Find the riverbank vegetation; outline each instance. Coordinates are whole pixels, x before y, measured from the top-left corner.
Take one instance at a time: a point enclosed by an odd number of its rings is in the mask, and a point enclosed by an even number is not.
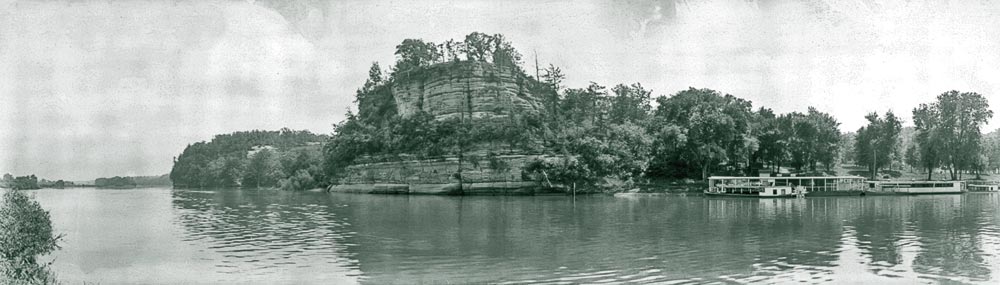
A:
[[[168,186],[172,186],[169,174],[166,174],[158,176],[124,176],[104,177],[95,179],[94,184],[95,187],[106,188],[128,188],[145,187]]]
[[[389,75],[383,76],[379,64],[373,64],[367,82],[357,92],[358,114],[349,113],[347,120],[336,125],[334,134],[325,148],[327,173],[331,177],[360,157],[385,157],[408,153],[421,158],[445,155],[462,156],[468,149],[487,143],[499,143],[505,147],[487,148],[489,153],[510,152],[561,155],[563,159],[533,162],[526,170],[560,184],[571,183],[594,186],[608,179],[630,183],[648,179],[703,179],[711,174],[755,175],[762,166],[777,171],[786,165],[801,171],[829,170],[837,161],[841,136],[838,123],[831,115],[810,107],[806,113],[777,114],[766,108],[755,109],[751,102],[732,95],[709,89],[690,88],[668,96],[653,97],[652,91],[637,83],[616,85],[610,88],[594,83],[582,88],[567,88],[561,84],[566,76],[555,66],[537,70],[536,77],[525,75],[520,65],[520,55],[503,36],[474,33],[461,42],[449,41],[441,45],[419,40],[406,40],[397,47],[398,60]],[[441,66],[471,61],[512,68],[527,78],[527,89],[541,101],[542,108],[536,112],[520,112],[499,120],[474,118],[470,112],[458,118],[437,120],[425,113],[404,117],[396,115],[390,86],[402,76],[410,77]]]
[[[40,189],[39,180],[34,174],[23,176],[19,176],[15,177],[8,174],[4,178],[5,185],[9,188],[17,190],[25,190]]]
[[[278,131],[252,131],[218,135],[208,142],[198,142],[186,147],[182,153],[176,158],[169,177],[175,187],[184,188],[227,187],[277,188],[312,188],[318,186],[319,181],[325,181],[325,175],[321,168],[320,146],[328,137],[305,131],[297,131],[283,129]]]
[[[375,62],[369,70],[369,79],[356,91],[357,112],[348,111],[346,120],[335,124],[332,137],[309,135],[293,140],[298,144],[282,146],[246,139],[243,133],[215,137],[212,142],[191,144],[177,160],[170,176],[175,185],[193,187],[279,187],[297,189],[333,184],[347,166],[360,163],[413,159],[457,157],[460,164],[475,155],[537,154],[556,159],[539,159],[528,164],[524,171],[549,184],[578,185],[587,189],[599,189],[601,185],[615,185],[618,190],[637,184],[647,185],[702,180],[711,175],[757,175],[762,172],[789,172],[814,175],[855,174],[876,177],[883,171],[896,171],[905,166],[934,170],[946,168],[956,180],[963,172],[1000,169],[1000,139],[984,141],[980,129],[993,114],[983,96],[973,92],[950,91],[940,95],[936,102],[925,104],[912,111],[915,128],[902,128],[904,119],[892,112],[867,114],[868,124],[854,132],[842,133],[838,119],[818,108],[809,107],[803,112],[778,113],[739,97],[709,88],[690,88],[659,97],[639,83],[617,84],[609,88],[595,82],[577,89],[562,85],[566,77],[557,66],[538,67],[536,58],[534,76],[525,73],[521,55],[503,35],[471,34],[461,41],[449,40],[441,44],[408,38],[396,47],[397,62],[387,69]],[[492,71],[482,87],[461,89],[465,96],[457,116],[436,116],[420,110],[402,116],[393,89],[395,84],[434,76],[450,69],[463,70],[471,65],[488,66]],[[518,85],[537,106],[516,111],[496,112],[502,116],[492,117],[473,114],[472,98],[476,96],[500,96],[505,87],[497,74],[511,71]],[[308,143],[322,143],[322,147],[298,149]],[[864,172],[852,165],[868,168]]]
[[[32,197],[20,190],[0,190],[3,192],[0,201],[0,276],[3,280],[0,284],[56,284],[55,276],[49,269],[47,264],[39,263],[38,257],[49,253],[57,249],[61,236],[53,233],[51,222],[49,215]]]

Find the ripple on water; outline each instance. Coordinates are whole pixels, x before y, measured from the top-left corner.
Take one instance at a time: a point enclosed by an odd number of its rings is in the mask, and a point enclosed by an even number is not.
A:
[[[652,197],[626,200],[609,197],[581,197],[574,201],[561,197],[451,197],[355,195],[241,191],[167,191],[160,194],[136,191],[105,196],[103,207],[51,207],[55,222],[79,216],[94,217],[56,225],[65,229],[79,223],[111,232],[115,231],[101,224],[126,225],[131,234],[151,233],[165,248],[125,239],[119,247],[98,252],[126,264],[154,264],[137,270],[177,270],[177,264],[196,264],[173,277],[164,275],[165,283],[191,283],[185,276],[208,276],[219,283],[303,283],[308,276],[316,280],[338,280],[323,274],[335,273],[351,281],[374,284],[411,283],[490,283],[513,284],[643,283],[668,284],[759,283],[996,283],[1000,268],[1000,212],[1000,195],[958,195],[907,197],[840,197],[785,200],[725,199],[698,197]],[[62,277],[75,274],[59,263],[71,259],[82,265],[99,259],[75,258],[71,255],[85,256],[93,244],[68,244],[56,265]],[[89,267],[79,280],[121,281],[122,271],[106,263]],[[71,212],[67,209],[98,210],[128,203],[149,207],[135,207],[135,221],[121,216],[121,209],[111,209],[104,214]],[[88,199],[52,200],[60,197],[39,195],[44,205],[72,205]],[[150,200],[140,204],[124,194],[148,195]],[[137,250],[156,258],[128,259]],[[169,217],[148,225],[141,220]],[[80,226],[75,232],[93,234]]]

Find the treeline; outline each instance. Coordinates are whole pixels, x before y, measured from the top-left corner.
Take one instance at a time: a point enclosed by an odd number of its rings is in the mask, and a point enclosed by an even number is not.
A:
[[[3,176],[2,181],[1,181],[6,188],[10,188],[16,190],[23,190],[40,189],[39,179],[33,174],[24,176],[18,176],[16,177],[8,173]]]
[[[738,97],[709,89],[690,88],[658,97],[639,83],[619,84],[609,88],[593,82],[584,88],[568,88],[562,85],[565,75],[555,66],[537,70],[536,76],[527,75],[520,66],[521,56],[503,36],[472,33],[462,41],[448,40],[443,45],[409,38],[396,47],[397,60],[387,75],[378,63],[372,64],[367,81],[356,91],[357,114],[348,111],[346,120],[334,125],[334,135],[325,138],[303,132],[292,140],[290,131],[242,133],[218,136],[210,142],[191,145],[177,158],[170,179],[179,187],[277,187],[299,189],[333,184],[348,165],[374,161],[457,157],[460,163],[481,161],[476,155],[496,156],[504,153],[547,154],[549,158],[532,161],[523,172],[551,183],[591,187],[615,181],[627,184],[649,179],[704,179],[710,175],[758,175],[761,170],[771,172],[791,171],[815,175],[834,174],[835,165],[849,163],[867,167],[874,178],[881,169],[902,161],[931,170],[942,167],[950,170],[953,180],[964,171],[1000,168],[1000,138],[983,142],[980,128],[993,114],[982,94],[952,91],[941,94],[936,102],[913,109],[914,130],[902,129],[902,119],[892,112],[867,114],[868,124],[852,133],[841,133],[838,121],[829,114],[810,106],[806,111],[781,114]],[[518,72],[528,93],[541,103],[540,111],[524,110],[499,117],[473,117],[471,102],[466,102],[459,116],[438,120],[426,112],[399,117],[391,89],[398,79],[433,75],[440,68],[458,68],[469,61]],[[500,96],[501,83],[497,80],[495,85],[467,91],[466,96]],[[323,141],[324,145],[301,149],[301,145]],[[450,174],[461,180],[461,172]]]
[[[15,177],[7,172],[0,181],[0,188],[6,188],[26,190],[29,189],[52,188],[63,188],[77,186],[72,181],[57,180],[53,181],[45,179],[39,179],[34,174],[30,175]]]
[[[990,162],[991,157],[995,158],[999,155],[996,140],[990,140],[984,143],[981,129],[993,115],[993,111],[989,109],[988,101],[983,95],[973,92],[948,91],[937,96],[936,102],[921,105],[912,110],[916,133],[913,147],[906,150],[909,162],[927,170],[928,179],[932,178],[933,169],[941,167],[948,170],[951,180],[961,179],[964,172],[974,172],[978,175],[980,171],[990,168],[996,168],[997,161]]]
[[[169,178],[175,187],[238,187],[300,189],[316,187],[326,179],[321,167],[322,157],[320,152],[321,144],[329,138],[324,135],[317,135],[307,131],[295,131],[284,128],[278,131],[264,131],[258,130],[218,135],[208,142],[198,142],[188,146],[175,160]]]
[[[158,176],[126,176],[124,177],[118,176],[106,178],[96,178],[94,185],[97,187],[120,188],[148,187],[159,186],[172,186],[169,174],[165,174]]]
[[[357,92],[358,114],[349,113],[345,121],[335,125],[335,132],[324,149],[328,176],[333,177],[343,168],[361,158],[391,158],[403,154],[420,157],[457,156],[460,161],[472,150],[486,149],[489,155],[505,152],[552,154],[565,158],[558,161],[537,161],[528,169],[550,180],[593,185],[608,177],[628,182],[640,178],[703,178],[712,173],[756,175],[757,168],[767,167],[775,171],[785,165],[804,171],[831,168],[837,161],[841,136],[838,123],[833,117],[814,108],[805,113],[776,114],[768,108],[754,109],[750,101],[709,89],[690,88],[668,96],[653,97],[652,92],[638,83],[616,85],[610,88],[594,83],[584,88],[566,88],[561,84],[565,77],[559,68],[551,65],[538,73],[537,78],[525,75],[519,65],[519,54],[499,35],[487,37],[475,32],[462,42],[464,56],[447,56],[437,52],[441,46],[419,40],[406,40],[396,48],[397,61],[392,73],[384,77],[379,64],[373,64],[367,82]],[[450,119],[435,120],[428,114],[397,117],[389,86],[400,76],[416,76],[431,68],[431,63],[444,62],[476,61],[498,65],[512,65],[528,79],[526,88],[542,102],[542,112],[524,112],[501,118],[474,118],[471,113]],[[473,96],[489,96],[492,89],[488,87]]]
[[[95,186],[98,187],[121,188],[132,188],[136,187],[136,181],[131,177],[124,177],[116,176],[109,178],[99,178],[95,179]]]

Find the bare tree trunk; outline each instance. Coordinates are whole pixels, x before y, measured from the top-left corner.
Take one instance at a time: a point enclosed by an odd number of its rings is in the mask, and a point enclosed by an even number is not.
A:
[[[707,180],[707,177],[708,167],[707,163],[703,165],[702,170],[702,180]]]

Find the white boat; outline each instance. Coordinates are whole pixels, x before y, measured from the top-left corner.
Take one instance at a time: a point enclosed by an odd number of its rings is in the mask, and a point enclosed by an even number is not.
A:
[[[1000,192],[1000,185],[996,184],[984,183],[979,183],[977,184],[969,184],[966,188],[969,193],[991,193]]]
[[[957,194],[963,192],[963,181],[868,181],[868,189],[865,190],[870,193],[889,194]]]
[[[736,196],[770,198],[792,197],[803,196],[809,194],[823,194],[841,192],[845,193],[849,192],[858,193],[864,190],[864,178],[856,176],[807,176],[797,177],[793,176],[781,177],[740,177],[714,176],[709,178],[709,185],[704,194],[710,196]]]

